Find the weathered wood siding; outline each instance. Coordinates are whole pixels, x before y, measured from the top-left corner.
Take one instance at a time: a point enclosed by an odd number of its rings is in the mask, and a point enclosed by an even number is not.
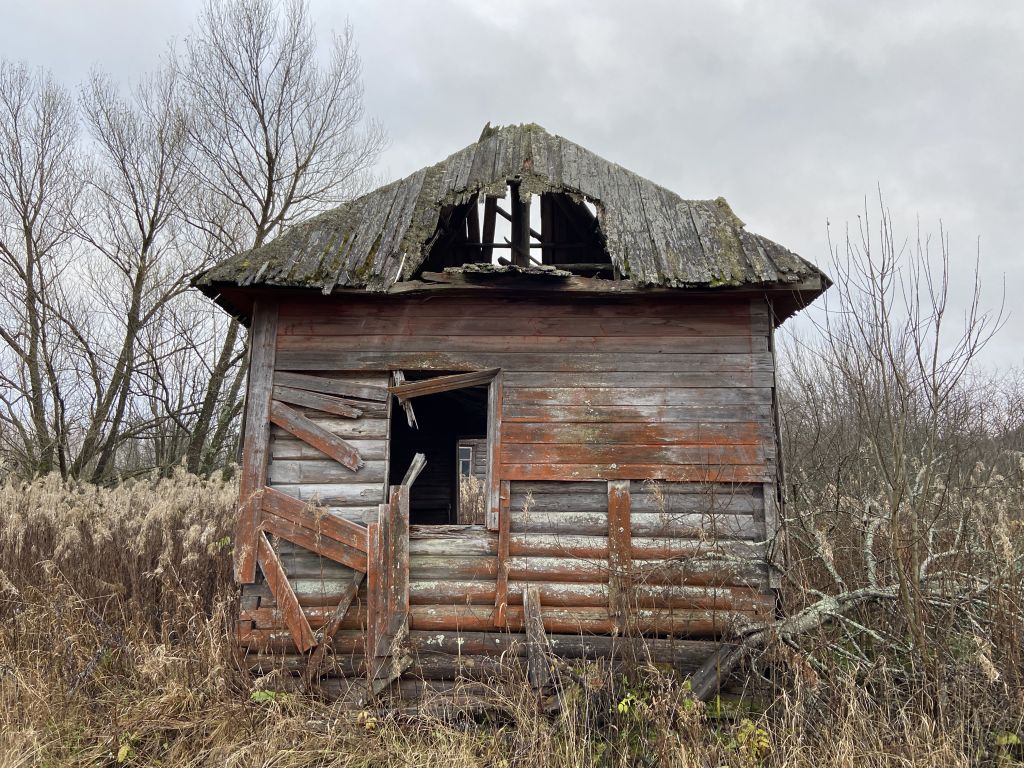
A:
[[[458,631],[500,654],[491,634],[497,630],[522,631],[525,585],[538,586],[546,631],[564,639],[582,633],[610,634],[628,628],[656,634],[702,638],[720,635],[736,612],[753,617],[773,610],[765,558],[765,541],[775,533],[766,526],[764,497],[774,489],[773,366],[767,305],[757,300],[715,301],[669,300],[431,298],[364,297],[280,305],[275,364],[279,372],[312,373],[385,386],[390,369],[451,371],[502,368],[501,429],[495,484],[508,492],[504,533],[483,528],[413,527],[410,539],[410,625],[413,645]],[[357,447],[366,464],[356,474],[274,427],[267,475],[271,486],[304,499],[318,497],[333,513],[362,522],[374,520],[385,493],[388,422],[384,407],[353,420],[305,410],[307,416]],[[326,621],[350,577],[342,567],[284,544],[280,558],[314,630]],[[267,589],[258,583],[245,590],[240,638],[256,649],[287,649],[289,642]],[[364,587],[342,626],[336,647],[355,653],[366,616]],[[610,480],[615,492],[615,515],[609,519]]]

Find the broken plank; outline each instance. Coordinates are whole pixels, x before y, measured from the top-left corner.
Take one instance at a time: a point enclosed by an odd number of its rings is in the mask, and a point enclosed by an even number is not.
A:
[[[367,555],[363,552],[312,530],[269,512],[264,512],[260,526],[262,530],[306,549],[316,554],[356,570],[365,571],[367,566]]]
[[[347,381],[308,374],[278,371],[274,375],[274,385],[283,386],[327,394],[336,395],[380,402],[386,402],[388,395],[386,388],[371,385],[359,384]]]
[[[342,593],[337,606],[328,621],[316,636],[317,647],[311,655],[306,670],[307,678],[311,678],[317,675],[326,653],[327,644],[331,641],[339,628],[366,575],[365,572],[357,571]]]
[[[295,410],[278,401],[273,401],[270,406],[270,418],[273,423],[300,439],[316,448],[355,472],[364,464],[357,450],[343,439],[329,432]]]
[[[281,386],[273,386],[273,396],[275,400],[321,411],[349,418],[357,418],[362,415],[363,411],[354,406],[354,401],[310,391]]]
[[[411,382],[397,383],[388,389],[401,400],[460,389],[488,383],[499,373],[500,368],[494,368],[481,371],[443,376]]]
[[[345,544],[364,553],[367,551],[367,533],[365,528],[348,520],[334,516],[322,509],[268,487],[263,496],[263,510],[273,514]]]
[[[316,641],[311,628],[288,581],[287,576],[277,555],[263,531],[257,531],[257,560],[284,618],[286,624],[298,650],[303,653],[315,645]]]

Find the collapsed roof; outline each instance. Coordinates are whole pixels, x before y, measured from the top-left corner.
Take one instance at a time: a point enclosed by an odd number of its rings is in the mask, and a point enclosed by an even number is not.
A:
[[[805,303],[830,285],[828,278],[812,264],[769,239],[746,231],[725,200],[685,200],[672,192],[534,124],[486,128],[479,140],[444,160],[287,229],[279,238],[259,248],[224,260],[199,277],[195,284],[212,296],[221,287],[271,286],[318,289],[327,295],[340,288],[384,292],[419,275],[453,207],[467,206],[487,197],[504,198],[512,181],[521,199],[553,193],[593,205],[601,238],[616,275],[639,287],[788,289],[803,293]]]

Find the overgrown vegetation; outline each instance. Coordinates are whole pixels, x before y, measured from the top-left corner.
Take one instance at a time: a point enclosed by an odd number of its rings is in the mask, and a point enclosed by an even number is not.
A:
[[[976,306],[950,337],[945,324],[948,259],[919,248],[897,249],[887,221],[838,253],[834,305],[815,339],[790,346],[782,367],[783,444],[787,473],[786,618],[769,627],[736,625],[735,639],[748,650],[741,672],[767,694],[768,709],[724,716],[717,702],[698,703],[677,674],[639,662],[622,671],[589,664],[566,673],[554,713],[543,710],[526,686],[492,686],[500,716],[474,717],[405,716],[373,707],[352,714],[311,694],[275,693],[271,680],[254,680],[238,666],[226,639],[234,611],[228,554],[236,488],[219,477],[138,478],[106,489],[50,476],[26,483],[9,479],[0,491],[0,762],[4,765],[268,765],[720,766],[1020,765],[1024,732],[1024,469],[1019,381],[979,371],[975,356],[999,317],[984,318]]]

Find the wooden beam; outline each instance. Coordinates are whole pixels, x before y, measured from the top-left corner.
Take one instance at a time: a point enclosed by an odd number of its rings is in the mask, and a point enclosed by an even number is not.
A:
[[[307,680],[316,677],[325,656],[327,647],[339,628],[360,587],[366,576],[365,572],[356,571],[351,582],[342,593],[338,604],[328,621],[315,637],[317,646],[310,657],[306,669]]]
[[[610,480],[608,484],[608,545],[609,585],[609,611],[616,624],[616,628],[620,634],[625,633],[628,627],[632,586],[630,577],[632,565],[630,480]]]
[[[513,264],[523,267],[528,266],[530,259],[530,203],[521,199],[519,182],[512,182],[510,186],[511,210],[511,232],[512,258]]]
[[[486,243],[491,243],[494,238],[496,220],[497,198],[492,196],[485,196],[484,215],[481,240]],[[481,249],[481,257],[483,261],[490,262],[492,257],[492,249],[488,246]]]
[[[487,437],[488,465],[487,470],[487,494],[486,527],[490,530],[497,530],[500,524],[500,499],[502,474],[500,470],[503,408],[503,374],[499,371],[490,384],[488,396]]]
[[[510,222],[513,222],[513,216],[498,206],[495,211],[501,216]],[[542,234],[529,227],[529,235],[541,242],[543,242]],[[527,202],[527,208],[530,206]],[[498,244],[491,244],[495,246]]]
[[[271,400],[278,322],[278,308],[276,303],[257,301],[254,306],[250,343],[250,362],[242,457],[242,469],[239,488],[239,508],[235,531],[234,571],[236,581],[241,584],[254,583],[257,560],[257,529],[260,506],[258,494],[266,484],[269,449]]]
[[[388,387],[388,391],[397,396],[401,402],[416,397],[461,389],[490,382],[498,373],[501,369],[495,368],[480,371],[436,377],[412,382],[400,383]]]
[[[480,243],[480,225],[478,201],[478,195],[475,195],[471,200],[468,206],[466,218],[467,228],[467,241],[470,243]]]
[[[300,413],[278,401],[272,401],[270,408],[270,420],[296,437],[319,450],[354,472],[363,466],[362,458],[356,449],[344,440],[323,428]]]
[[[316,644],[314,635],[295,594],[288,581],[287,576],[277,555],[263,531],[257,531],[257,560],[299,652],[304,653]]]
[[[273,380],[275,386],[283,386],[297,389],[379,402],[384,402],[389,398],[386,388],[370,385],[357,384],[341,380],[313,375],[279,371],[274,373]]]
[[[530,684],[535,688],[541,688],[547,685],[550,680],[550,672],[548,654],[550,650],[544,628],[539,595],[537,587],[532,585],[527,587],[524,597],[524,613],[528,655],[527,670],[527,676]]]
[[[509,574],[510,542],[510,485],[508,481],[501,481],[498,503],[498,563],[496,579],[494,623],[498,627],[503,627],[507,625],[508,588]]]

